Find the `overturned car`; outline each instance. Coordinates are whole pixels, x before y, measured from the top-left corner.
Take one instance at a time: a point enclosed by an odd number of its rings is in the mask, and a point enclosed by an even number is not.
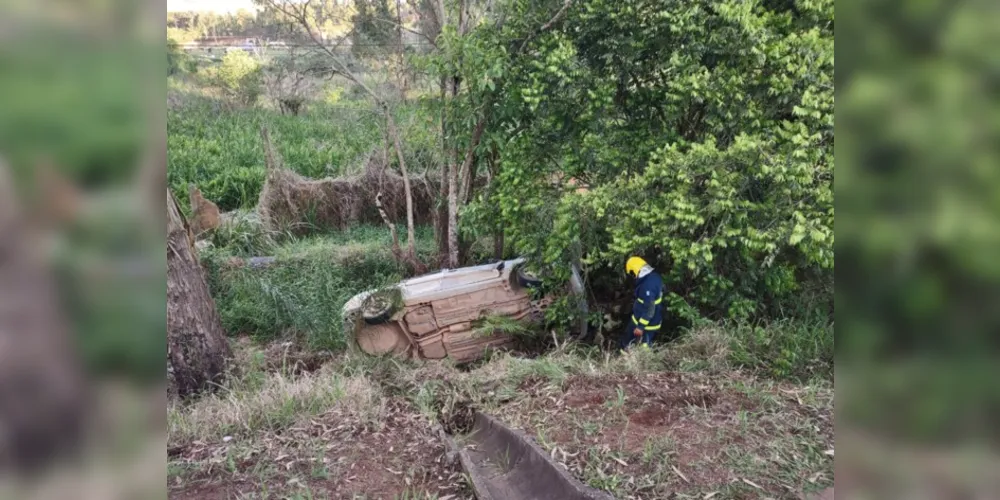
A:
[[[540,286],[540,281],[523,269],[524,259],[514,259],[495,263],[442,271],[405,280],[391,287],[359,293],[343,306],[344,331],[350,346],[372,355],[391,355],[419,359],[438,359],[449,358],[459,362],[474,360],[482,355],[487,348],[498,348],[512,343],[515,338],[502,332],[484,331],[476,325],[487,316],[502,316],[517,320],[540,319],[551,298],[532,299],[532,290]]]

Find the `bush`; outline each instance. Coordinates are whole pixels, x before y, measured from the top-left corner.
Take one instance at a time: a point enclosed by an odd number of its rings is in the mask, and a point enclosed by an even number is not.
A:
[[[289,234],[270,230],[265,227],[256,212],[248,211],[238,211],[229,215],[229,219],[225,221],[210,234],[210,241],[215,248],[224,248],[233,255],[247,257],[272,255],[278,244],[282,239],[290,236]]]
[[[167,43],[167,60],[168,76],[176,74],[180,72],[184,69],[187,56],[181,49],[177,41],[168,38]]]
[[[254,105],[263,91],[264,86],[263,75],[263,67],[259,61],[245,51],[239,50],[229,52],[223,57],[221,63],[211,72],[211,81],[221,89],[226,97],[244,106],[250,106]]]

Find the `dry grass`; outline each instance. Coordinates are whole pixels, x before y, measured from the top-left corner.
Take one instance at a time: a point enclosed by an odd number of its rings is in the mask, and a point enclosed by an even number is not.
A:
[[[421,364],[388,359],[343,356],[310,373],[296,375],[263,360],[260,348],[238,348],[243,373],[234,374],[230,388],[186,406],[170,408],[170,443],[217,443],[188,451],[185,460],[171,461],[174,479],[190,497],[203,491],[192,488],[192,477],[229,478],[226,483],[239,490],[237,479],[262,485],[304,477],[295,491],[321,496],[353,473],[342,467],[357,460],[396,461],[418,469],[410,471],[389,467],[424,485],[415,494],[435,494],[429,487],[459,488],[456,473],[424,452],[404,451],[396,435],[407,435],[409,451],[439,446],[434,435],[435,421],[447,426],[471,407],[488,412],[535,435],[539,443],[579,478],[620,498],[659,498],[672,494],[685,498],[791,497],[832,484],[833,384],[804,385],[759,378],[729,367],[725,333],[708,328],[697,330],[673,346],[633,350],[621,355],[570,345],[532,360],[498,352],[472,367],[459,367],[446,361]],[[367,487],[393,481],[389,476],[368,478]],[[224,445],[222,436],[239,434],[242,438]],[[447,478],[431,480],[429,474]]]
[[[168,409],[170,441],[180,443],[195,441],[216,442],[226,437],[248,436],[260,431],[282,429],[332,410],[343,411],[365,422],[378,422],[385,409],[385,398],[380,386],[363,375],[346,376],[336,371],[332,365],[328,365],[315,372],[296,374],[283,371],[264,373],[251,369],[239,376],[230,378],[231,382],[214,393],[189,404],[173,403]]]
[[[302,234],[319,230],[342,229],[361,223],[376,224],[382,223],[376,204],[376,196],[381,193],[384,208],[391,221],[398,224],[406,219],[404,178],[389,169],[381,155],[373,153],[368,157],[360,174],[348,177],[311,179],[285,167],[283,160],[271,143],[268,132],[263,128],[261,132],[264,145],[267,174],[259,196],[257,210],[268,229]],[[414,218],[417,224],[430,223],[436,183],[425,177],[411,177],[409,181],[412,195]]]
[[[665,352],[668,364],[672,367],[685,371],[709,371],[715,373],[724,372],[731,368],[729,361],[730,351],[730,338],[720,325],[716,324],[700,325],[691,330]]]

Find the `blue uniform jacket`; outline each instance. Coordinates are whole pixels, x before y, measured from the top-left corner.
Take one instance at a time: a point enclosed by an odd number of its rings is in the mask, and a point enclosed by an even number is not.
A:
[[[663,284],[662,277],[654,271],[637,280],[631,322],[644,331],[655,331],[661,329],[663,313]]]

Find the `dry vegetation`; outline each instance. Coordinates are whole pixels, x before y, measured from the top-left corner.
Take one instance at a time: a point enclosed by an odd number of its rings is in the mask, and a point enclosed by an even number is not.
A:
[[[761,497],[792,498],[833,484],[833,386],[826,381],[805,385],[761,379],[729,366],[723,330],[694,330],[679,345],[618,355],[570,345],[533,359],[500,352],[472,367],[459,368],[447,362],[422,364],[340,355],[321,361],[295,350],[288,343],[263,346],[243,339],[237,343],[237,371],[223,389],[194,402],[170,406],[169,484],[173,498],[468,498],[471,494],[456,464],[450,462],[437,434],[438,427],[460,417],[471,407],[495,414],[508,423],[522,428],[581,480],[623,498],[756,498]]]

